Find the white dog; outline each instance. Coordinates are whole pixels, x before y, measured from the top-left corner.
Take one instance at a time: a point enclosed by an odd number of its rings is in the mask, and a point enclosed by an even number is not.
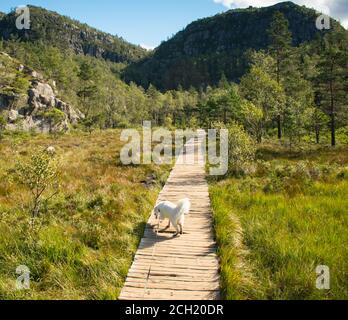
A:
[[[169,219],[169,223],[165,230],[169,229],[171,224],[176,228],[176,234],[173,236],[178,236],[179,234],[183,234],[183,230],[185,218],[185,215],[189,214],[191,206],[191,203],[189,199],[185,198],[178,202],[178,204],[176,205],[168,201],[162,202],[157,205],[154,210],[155,215],[156,219],[164,220],[165,219]]]

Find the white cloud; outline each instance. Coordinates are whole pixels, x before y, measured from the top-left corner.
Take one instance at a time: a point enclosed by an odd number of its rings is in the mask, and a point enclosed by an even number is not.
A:
[[[155,49],[157,47],[153,46],[144,44],[140,44],[140,46],[148,51],[151,51]]]
[[[259,7],[269,6],[275,4],[280,1],[268,0],[248,0],[250,1],[244,0],[214,0],[215,3],[219,3],[226,7],[230,9],[233,8],[245,8],[250,6]]]
[[[347,29],[348,25],[348,0],[293,0],[293,2],[299,5],[304,5],[310,8],[313,8],[320,12],[330,15],[341,22]],[[269,0],[213,0],[216,4],[221,4],[229,9],[236,8],[246,8],[250,6],[257,7],[264,7],[273,5],[285,1]]]

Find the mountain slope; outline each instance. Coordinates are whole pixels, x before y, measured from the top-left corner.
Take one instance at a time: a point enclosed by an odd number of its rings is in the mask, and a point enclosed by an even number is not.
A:
[[[184,30],[176,34],[173,38],[159,46],[153,54],[142,61],[128,67],[125,72],[125,81],[134,81],[146,87],[151,83],[162,90],[169,89],[174,89],[181,85],[186,89],[192,85],[197,87],[216,84],[221,78],[223,72],[229,80],[236,81],[245,73],[247,65],[245,52],[250,49],[258,50],[267,48],[269,43],[268,30],[273,16],[276,11],[282,12],[289,21],[291,31],[293,35],[293,44],[296,46],[306,41],[313,40],[318,32],[315,23],[318,13],[314,10],[296,5],[291,2],[285,2],[270,7],[262,8],[254,8],[231,10],[225,13],[193,22]]]
[[[31,26],[30,30],[17,30],[15,24],[16,17],[14,12],[2,17],[0,13],[0,38],[5,40],[16,39],[33,42],[38,41],[64,49],[68,48],[73,49],[75,53],[88,55],[116,62],[123,62],[125,63],[134,62],[146,56],[147,51],[139,46],[133,45],[118,37],[97,30],[79,22],[50,11],[37,7],[30,6],[30,10]]]

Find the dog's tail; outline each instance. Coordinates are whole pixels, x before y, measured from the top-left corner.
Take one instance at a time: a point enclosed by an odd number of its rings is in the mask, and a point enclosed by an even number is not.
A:
[[[191,207],[191,203],[189,199],[187,198],[180,200],[177,205],[177,207],[179,210],[180,214],[183,214],[188,215],[190,211]]]

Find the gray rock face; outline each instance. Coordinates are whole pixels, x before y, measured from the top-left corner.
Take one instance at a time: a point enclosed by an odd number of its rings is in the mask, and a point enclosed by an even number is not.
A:
[[[28,131],[33,130],[46,133],[53,132],[64,132],[69,130],[70,125],[77,124],[80,120],[84,119],[84,114],[58,98],[53,88],[47,83],[43,81],[38,73],[32,72],[36,74],[36,79],[32,81],[27,96],[9,95],[0,94],[0,112],[7,114],[8,123],[7,128],[10,130],[19,130]]]
[[[18,119],[19,115],[18,111],[16,110],[10,110],[8,115],[8,119],[10,122],[14,122]]]
[[[46,109],[52,107],[56,107],[55,99],[56,101],[55,95],[51,86],[50,85],[45,83],[39,82],[35,80],[35,81],[32,82],[32,87],[28,92],[29,98],[28,102],[30,106],[34,108],[34,112],[35,111],[42,109]]]

